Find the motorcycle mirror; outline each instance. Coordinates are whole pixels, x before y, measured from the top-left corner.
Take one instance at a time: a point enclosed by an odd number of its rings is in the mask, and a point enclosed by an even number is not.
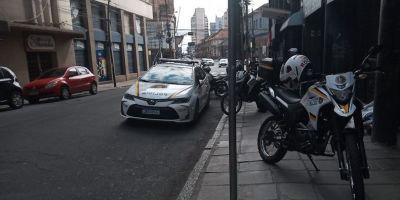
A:
[[[369,76],[367,74],[363,73],[364,74],[360,74],[359,73],[358,78],[362,80],[367,78]]]
[[[292,55],[296,55],[298,53],[298,49],[296,48],[291,48],[287,51]]]
[[[383,48],[383,46],[381,45],[375,45],[369,49],[368,54],[373,55],[379,53]]]

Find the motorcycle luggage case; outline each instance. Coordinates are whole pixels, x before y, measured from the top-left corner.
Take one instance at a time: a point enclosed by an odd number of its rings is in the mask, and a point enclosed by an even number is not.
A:
[[[268,92],[267,91],[263,91],[259,93],[258,97],[258,101],[270,111],[273,115],[280,116],[281,114],[281,113],[278,106],[271,97],[270,97]]]

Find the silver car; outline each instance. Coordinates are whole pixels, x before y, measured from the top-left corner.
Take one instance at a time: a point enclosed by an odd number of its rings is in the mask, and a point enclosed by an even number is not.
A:
[[[186,61],[182,63],[176,61],[172,61],[156,65],[149,70],[145,75],[137,80],[136,83],[129,88],[124,95],[121,102],[121,115],[126,118],[174,122],[182,123],[195,121],[198,117],[202,110],[208,107],[210,100],[210,84],[208,78],[197,62],[190,63]]]

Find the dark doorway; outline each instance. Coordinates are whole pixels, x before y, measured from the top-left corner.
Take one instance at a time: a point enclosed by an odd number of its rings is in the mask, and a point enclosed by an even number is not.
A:
[[[38,77],[41,73],[50,69],[54,67],[53,59],[52,54],[51,52],[28,52],[27,55],[27,59],[29,74],[30,81],[31,81]]]

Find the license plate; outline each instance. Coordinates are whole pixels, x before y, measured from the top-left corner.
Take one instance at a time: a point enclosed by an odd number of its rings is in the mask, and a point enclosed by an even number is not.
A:
[[[142,109],[142,114],[155,115],[160,115],[160,110],[156,109]]]
[[[29,95],[38,95],[39,94],[38,91],[31,91],[30,90]]]

